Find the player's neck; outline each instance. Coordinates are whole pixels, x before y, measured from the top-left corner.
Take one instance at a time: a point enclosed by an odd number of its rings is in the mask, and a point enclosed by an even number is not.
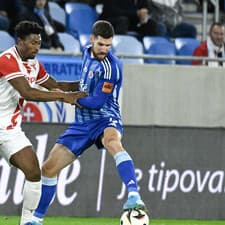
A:
[[[23,56],[21,49],[16,45],[17,46],[15,46],[18,53],[22,60],[23,61],[27,61],[27,57]]]

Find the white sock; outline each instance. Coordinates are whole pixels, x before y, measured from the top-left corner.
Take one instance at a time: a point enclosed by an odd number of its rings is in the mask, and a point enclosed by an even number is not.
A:
[[[32,221],[34,221],[42,224],[44,219],[45,218],[40,218],[33,216],[32,219]]]
[[[132,191],[128,193],[128,198],[131,196],[140,196],[140,194],[138,192]]]
[[[40,200],[41,192],[41,181],[35,182],[28,181],[26,180],[24,185],[23,196],[23,202],[22,213],[21,218],[20,225],[23,225],[28,222],[31,222],[33,213],[33,211],[37,208],[39,200]]]

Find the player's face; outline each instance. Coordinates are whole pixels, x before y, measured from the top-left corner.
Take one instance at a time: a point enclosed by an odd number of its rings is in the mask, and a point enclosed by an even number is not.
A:
[[[103,60],[105,58],[109,51],[112,44],[112,37],[110,38],[106,38],[106,39],[100,36],[94,37],[96,36],[91,35],[91,38],[90,38],[92,45],[92,52],[95,57],[99,60]]]
[[[46,3],[46,0],[36,0],[36,7],[40,9],[44,7]]]
[[[219,26],[215,25],[212,29],[210,34],[212,41],[216,46],[221,47],[222,47],[222,46],[224,42],[225,30],[224,26]]]
[[[20,39],[18,43],[19,49],[23,59],[34,59],[37,54],[40,48],[41,44],[41,35],[39,34],[31,34],[27,36],[26,35],[25,39]]]

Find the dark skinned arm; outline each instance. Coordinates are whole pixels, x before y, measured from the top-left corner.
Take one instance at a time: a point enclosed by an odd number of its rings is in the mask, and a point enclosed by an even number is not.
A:
[[[75,104],[77,99],[80,98],[85,97],[88,95],[84,92],[68,92],[68,93],[60,91],[44,91],[34,88],[32,88],[24,77],[19,77],[8,81],[12,86],[19,92],[21,96],[27,100],[32,101],[61,101],[72,104]]]
[[[72,82],[56,81],[54,78],[50,77],[49,78],[49,79],[40,85],[42,86],[48,89],[48,90],[52,90],[59,89],[63,91],[78,91],[79,85],[79,81]]]

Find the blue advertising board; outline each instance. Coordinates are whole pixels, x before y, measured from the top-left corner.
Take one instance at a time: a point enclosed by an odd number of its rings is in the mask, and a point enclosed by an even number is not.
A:
[[[43,65],[48,73],[53,76],[56,80],[61,81],[65,80],[66,81],[72,81],[79,80],[80,78],[80,74],[82,63],[82,58],[80,57],[75,56],[55,55],[44,55],[40,54],[39,53],[38,58]]]

